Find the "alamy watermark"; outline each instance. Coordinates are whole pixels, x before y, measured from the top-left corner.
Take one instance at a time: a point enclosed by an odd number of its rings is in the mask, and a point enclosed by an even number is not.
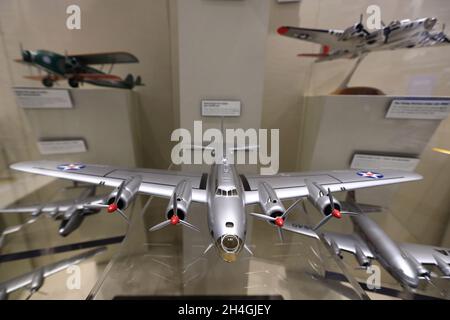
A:
[[[69,274],[66,281],[66,288],[69,290],[80,290],[81,288],[81,268],[77,265],[70,265],[66,270],[67,274]]]
[[[260,173],[263,175],[272,175],[277,173],[279,169],[279,129],[270,129],[270,153],[269,150],[269,130],[265,129],[226,129],[223,134],[221,130],[213,128],[203,131],[203,125],[202,121],[194,121],[193,136],[189,130],[182,128],[174,130],[171,136],[171,141],[178,142],[171,151],[171,159],[174,165],[189,164],[220,164],[225,161],[229,164],[245,164],[260,165]],[[192,155],[192,150],[195,150],[193,158]]]

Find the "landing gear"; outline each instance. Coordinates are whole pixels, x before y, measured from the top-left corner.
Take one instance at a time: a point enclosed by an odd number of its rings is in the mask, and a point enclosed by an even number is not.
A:
[[[68,82],[70,86],[70,87],[74,88],[78,88],[79,86],[79,81],[75,78],[69,78]]]
[[[44,86],[49,88],[53,86],[54,82],[52,78],[48,76],[49,77],[46,77],[42,79],[42,83]]]

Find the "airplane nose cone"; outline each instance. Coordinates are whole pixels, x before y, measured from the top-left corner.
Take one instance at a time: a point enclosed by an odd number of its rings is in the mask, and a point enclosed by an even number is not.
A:
[[[170,222],[172,225],[176,225],[180,222],[180,218],[176,215],[173,215],[170,220]]]
[[[280,217],[276,218],[274,222],[275,222],[275,224],[279,227],[283,227],[284,225],[284,219]]]
[[[342,217],[342,213],[337,209],[333,209],[332,213],[333,217],[338,218],[336,219],[341,219]]]
[[[110,204],[107,209],[108,213],[112,213],[116,211],[117,211],[118,207],[117,204],[113,203],[114,204]]]

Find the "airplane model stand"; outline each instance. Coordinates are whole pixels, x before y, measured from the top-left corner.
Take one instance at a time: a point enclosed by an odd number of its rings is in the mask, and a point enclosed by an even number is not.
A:
[[[348,85],[357,69],[362,61],[368,54],[362,54],[357,60],[353,67],[338,88],[330,94],[337,95],[384,95],[386,94],[377,88],[360,86],[353,87],[349,87]]]

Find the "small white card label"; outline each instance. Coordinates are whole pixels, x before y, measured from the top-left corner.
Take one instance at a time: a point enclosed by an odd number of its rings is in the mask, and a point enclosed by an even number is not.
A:
[[[402,99],[393,99],[385,118],[392,119],[409,119],[432,120],[441,120],[446,119],[450,112],[450,99],[440,98],[432,99],[434,98],[402,98]]]
[[[38,146],[39,152],[43,155],[61,154],[82,153],[88,151],[84,140],[53,140],[51,141],[38,141]]]
[[[241,115],[241,101],[213,100],[203,100],[201,105],[202,109],[202,116],[211,116],[218,117],[216,116],[231,117],[237,117]]]
[[[20,107],[28,109],[43,109],[48,108],[52,109],[67,108],[73,108],[72,101],[70,97],[69,90],[63,89],[50,89],[28,88],[17,88],[13,88],[15,93],[17,102]]]
[[[404,157],[397,157],[381,155],[355,154],[352,161],[351,166],[352,169],[391,169],[409,171],[414,171],[420,160],[416,158]]]

